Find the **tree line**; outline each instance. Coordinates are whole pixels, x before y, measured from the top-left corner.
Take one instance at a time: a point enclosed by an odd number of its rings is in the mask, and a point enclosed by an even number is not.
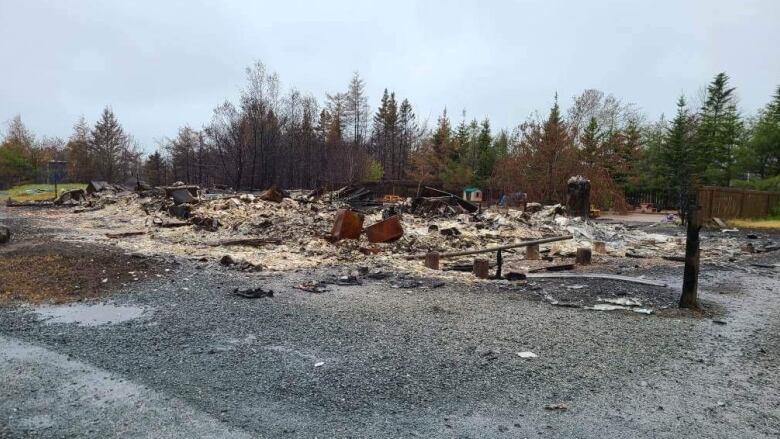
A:
[[[674,118],[649,121],[636,107],[598,90],[587,90],[575,97],[567,110],[562,109],[556,93],[553,105],[544,116],[536,113],[513,129],[493,130],[489,118],[467,120],[465,109],[455,123],[445,109],[431,128],[417,117],[410,101],[385,88],[376,110],[370,110],[364,82],[356,72],[342,92],[327,94],[324,103],[294,88],[282,92],[279,77],[259,61],[246,69],[246,82],[236,102],[226,101],[215,107],[211,120],[199,128],[182,126],[174,137],[160,142],[152,153],[142,156],[140,146],[127,134],[110,108],[106,108],[92,127],[81,117],[68,141],[46,137],[37,139],[16,116],[8,125],[0,147],[0,184],[8,185],[45,179],[47,160],[66,160],[70,181],[98,179],[120,182],[134,176],[157,186],[178,180],[206,186],[221,185],[239,189],[260,189],[275,185],[287,188],[331,187],[361,181],[408,180],[457,192],[472,184],[487,190],[495,197],[500,193],[526,192],[530,199],[547,202],[562,201],[566,178],[581,173],[593,181],[594,203],[602,207],[624,207],[624,193],[635,191],[667,191],[675,194],[680,206],[695,186],[703,184],[747,186],[780,190],[780,89],[757,114],[746,117],[738,111],[737,94],[725,72],[715,76],[694,108],[681,95]]]

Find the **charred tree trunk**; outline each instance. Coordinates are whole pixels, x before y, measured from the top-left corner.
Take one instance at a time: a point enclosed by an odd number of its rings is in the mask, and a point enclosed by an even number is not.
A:
[[[700,210],[697,201],[690,204],[687,219],[687,233],[685,263],[683,285],[679,306],[682,308],[689,308],[696,309],[699,307],[697,294],[700,256],[700,239],[699,234],[701,227],[701,219]]]
[[[589,218],[590,208],[590,194],[591,184],[589,180],[581,176],[577,176],[569,178],[567,185],[567,208],[570,216],[579,217],[587,220]]]

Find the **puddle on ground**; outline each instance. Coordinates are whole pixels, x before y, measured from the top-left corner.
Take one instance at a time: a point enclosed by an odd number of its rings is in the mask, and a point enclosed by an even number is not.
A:
[[[80,326],[93,326],[117,323],[134,319],[141,317],[146,311],[144,308],[132,306],[121,306],[108,303],[98,303],[96,304],[46,305],[37,307],[33,310],[36,314],[40,315],[46,324],[69,323],[75,323]]]

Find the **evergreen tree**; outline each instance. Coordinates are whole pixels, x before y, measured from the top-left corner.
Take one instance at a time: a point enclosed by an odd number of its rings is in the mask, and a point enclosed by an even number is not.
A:
[[[400,165],[402,160],[399,148],[399,132],[398,121],[399,115],[394,93],[389,93],[385,88],[380,106],[374,117],[374,125],[373,129],[374,137],[374,153],[382,167],[385,175],[391,179],[399,179],[402,172]]]
[[[349,84],[347,93],[345,95],[345,100],[343,110],[344,121],[349,128],[348,135],[354,145],[362,145],[365,135],[366,128],[368,123],[368,110],[367,97],[365,94],[365,84],[358,72],[354,72],[353,76]]]
[[[479,134],[477,141],[479,156],[475,174],[476,174],[477,183],[481,185],[485,185],[492,174],[497,157],[496,151],[493,147],[493,140],[491,134],[489,119],[486,117],[481,124]]]
[[[538,159],[545,164],[541,183],[545,186],[545,202],[551,202],[562,199],[562,178],[559,171],[560,162],[566,161],[566,157],[571,151],[573,144],[572,134],[562,118],[558,101],[558,97],[556,92],[554,104],[547,119],[542,126],[542,131],[540,141],[538,145]]]
[[[492,147],[495,152],[496,158],[497,160],[507,156],[509,153],[509,136],[506,131],[506,130],[501,129],[495,137],[493,143]]]
[[[153,186],[160,186],[167,182],[164,159],[159,151],[156,151],[148,156],[144,164],[144,173],[146,181]]]
[[[416,122],[416,118],[411,105],[406,98],[400,104],[398,118],[400,162],[399,164],[400,172],[397,178],[403,178],[406,174],[412,148],[418,133],[418,128]]]
[[[742,124],[736,105],[735,88],[728,86],[729,77],[724,73],[718,73],[707,89],[706,100],[700,112],[700,119],[697,132],[697,140],[702,159],[706,160],[706,181],[712,183],[728,186],[732,178],[735,155],[735,149],[741,136]]]
[[[94,170],[94,161],[90,154],[89,146],[90,134],[88,123],[82,115],[73,127],[73,132],[66,145],[66,154],[68,165],[68,174],[73,181],[85,182],[93,178]]]
[[[699,169],[698,159],[699,151],[694,142],[694,128],[692,118],[688,111],[684,97],[680,96],[677,105],[677,113],[666,134],[662,147],[660,157],[665,175],[667,175],[671,187],[677,194],[679,214],[684,218],[697,181]]]
[[[761,178],[765,178],[780,175],[780,87],[779,85],[772,101],[763,109],[759,113],[758,118],[751,128],[746,140],[740,147],[738,152],[739,166],[742,171],[747,174],[754,174]]]
[[[581,148],[581,153],[585,164],[591,165],[596,164],[601,162],[601,141],[603,136],[599,128],[597,120],[595,117],[591,117],[589,123],[583,131],[580,138]]]
[[[10,122],[2,143],[0,145],[0,187],[21,183],[26,180],[30,180],[35,178],[36,170],[31,159],[32,153],[35,147],[35,138],[31,131],[29,131],[23,123],[20,116],[16,115]]]
[[[118,163],[124,149],[127,144],[127,138],[121,126],[110,108],[106,107],[103,111],[101,118],[96,123],[94,128],[91,133],[89,144],[90,151],[95,161],[97,174],[101,179],[112,182],[118,177]]]

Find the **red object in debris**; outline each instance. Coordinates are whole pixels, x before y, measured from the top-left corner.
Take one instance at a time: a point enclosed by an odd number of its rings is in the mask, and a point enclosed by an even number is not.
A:
[[[363,216],[346,209],[339,209],[337,212],[336,219],[331,233],[334,242],[343,239],[359,239],[362,230],[363,220]]]
[[[393,215],[384,220],[370,226],[365,229],[368,240],[372,243],[391,242],[395,241],[401,237],[404,233],[400,221],[400,217],[397,215]]]

